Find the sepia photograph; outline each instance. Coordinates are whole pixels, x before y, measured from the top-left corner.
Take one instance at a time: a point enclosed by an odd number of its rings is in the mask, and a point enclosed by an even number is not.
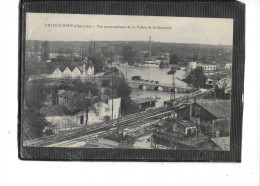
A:
[[[21,117],[21,140],[24,147],[98,148],[141,149],[198,150],[230,151],[231,102],[233,38],[233,19],[223,18],[178,17],[156,16],[97,15],[43,13],[26,13],[26,26],[23,98]]]

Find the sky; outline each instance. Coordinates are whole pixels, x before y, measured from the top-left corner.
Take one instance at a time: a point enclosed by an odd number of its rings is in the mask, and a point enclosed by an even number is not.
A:
[[[43,13],[26,13],[26,40],[71,41],[87,41],[91,40],[104,41],[148,41],[151,35],[152,40],[157,42],[180,43],[209,44],[212,45],[232,45],[233,41],[233,19],[219,18],[202,18],[180,17],[152,16],[139,16],[105,15],[67,14]]]

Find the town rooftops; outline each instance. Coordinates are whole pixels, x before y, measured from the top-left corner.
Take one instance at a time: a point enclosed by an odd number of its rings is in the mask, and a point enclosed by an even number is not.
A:
[[[150,102],[156,102],[156,100],[154,98],[150,97],[147,97],[143,98],[132,98],[132,99],[135,103],[140,104]]]
[[[229,136],[227,137],[211,138],[211,139],[221,150],[225,151],[229,151],[230,149],[230,138]]]
[[[196,99],[196,104],[197,104],[205,109],[210,113],[217,118],[231,118],[231,100],[226,100],[214,99],[216,100],[208,99],[198,99],[197,101]]]

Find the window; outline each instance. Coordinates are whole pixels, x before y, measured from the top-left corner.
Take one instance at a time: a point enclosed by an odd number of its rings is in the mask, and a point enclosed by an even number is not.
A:
[[[84,124],[84,116],[80,116],[80,124]]]
[[[186,135],[191,135],[191,129],[187,129],[187,131]]]

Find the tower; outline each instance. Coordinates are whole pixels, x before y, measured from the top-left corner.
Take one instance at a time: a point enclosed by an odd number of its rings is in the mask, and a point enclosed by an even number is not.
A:
[[[151,57],[151,35],[149,38],[149,57]]]

